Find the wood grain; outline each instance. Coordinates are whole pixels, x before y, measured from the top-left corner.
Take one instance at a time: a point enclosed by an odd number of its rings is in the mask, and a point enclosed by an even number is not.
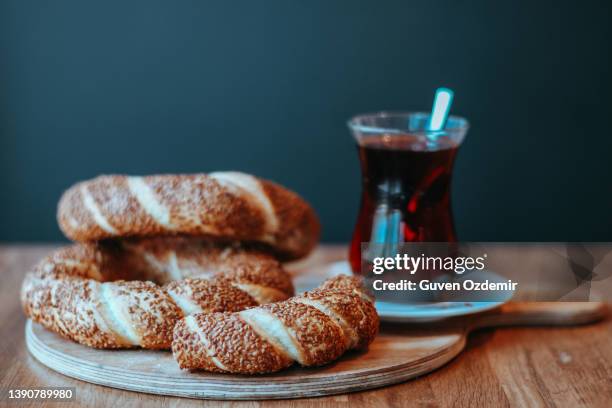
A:
[[[466,350],[453,361],[431,374],[408,382],[376,390],[326,397],[287,401],[232,402],[200,401],[142,394],[106,388],[71,379],[49,370],[30,357],[25,348],[23,330],[25,321],[18,303],[18,292],[23,273],[50,249],[50,247],[6,247],[0,247],[0,318],[2,318],[0,350],[0,364],[2,400],[7,389],[16,388],[59,386],[72,386],[77,388],[77,399],[73,405],[102,406],[214,406],[241,407],[294,406],[298,407],[357,406],[558,406],[609,406],[612,399],[612,323],[608,320],[598,324],[572,328],[512,328],[500,330],[479,330],[469,337]],[[343,248],[324,248],[317,252],[316,258],[330,261],[342,258],[345,253]],[[19,406],[42,406],[40,402],[32,402]]]
[[[339,360],[323,367],[310,368],[294,367],[274,374],[258,376],[238,376],[180,370],[169,352],[144,350],[95,350],[67,340],[39,326],[28,323],[26,330],[27,345],[32,355],[46,366],[69,376],[98,384],[149,393],[205,399],[241,399],[245,400],[298,398],[338,394],[374,388],[397,383],[429,372],[452,360],[465,346],[465,334],[460,326],[443,334],[439,331],[410,332],[394,331],[381,334],[366,352],[348,353]]]
[[[322,367],[306,368],[295,366],[290,369],[264,376],[239,376],[180,370],[169,352],[146,350],[97,350],[72,342],[28,320],[25,333],[28,350],[40,362],[56,371],[71,377],[101,385],[147,393],[203,399],[234,400],[284,399],[341,394],[371,389],[402,382],[433,371],[457,356],[464,348],[469,332],[477,328],[516,325],[570,325],[594,322],[602,318],[607,310],[602,303],[569,303],[560,305],[555,303],[511,303],[487,313],[457,317],[449,321],[428,324],[396,325],[384,325],[379,335],[366,352],[345,354],[340,360]]]

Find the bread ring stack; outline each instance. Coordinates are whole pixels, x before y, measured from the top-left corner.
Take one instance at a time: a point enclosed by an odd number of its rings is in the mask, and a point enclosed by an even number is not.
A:
[[[278,259],[296,259],[305,255],[316,245],[320,227],[314,211],[299,196],[274,183],[235,171],[208,174],[150,176],[146,177],[104,176],[77,184],[64,193],[58,206],[58,221],[65,236],[81,243],[57,251],[40,262],[26,277],[22,286],[21,299],[25,313],[33,320],[66,337],[91,347],[106,348],[142,347],[153,349],[168,349],[171,345],[173,328],[178,320],[193,313],[234,312],[258,305],[286,299],[294,293],[291,281]]]
[[[166,175],[142,177],[104,176],[77,184],[65,192],[59,203],[58,220],[64,235],[79,243],[54,251],[25,276],[21,292],[22,305],[28,317],[63,336],[88,346],[108,349],[138,347],[150,349],[170,349],[181,368],[240,374],[257,374],[275,372],[297,363],[306,366],[319,366],[335,360],[348,350],[366,348],[377,334],[379,321],[373,302],[358,279],[344,276],[331,279],[315,290],[295,297],[292,281],[279,261],[303,257],[316,245],[320,227],[314,211],[297,195],[276,184],[241,173],[229,172],[191,175]]]

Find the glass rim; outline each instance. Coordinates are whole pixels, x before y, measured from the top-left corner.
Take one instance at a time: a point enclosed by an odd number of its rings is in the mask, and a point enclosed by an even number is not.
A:
[[[412,130],[407,128],[374,126],[370,125],[365,125],[359,122],[365,119],[373,119],[393,117],[399,118],[403,117],[408,118],[418,116],[428,117],[432,114],[430,112],[416,111],[379,111],[360,114],[351,117],[346,123],[351,130],[360,132],[369,133],[412,134],[428,134],[433,132],[439,134],[461,132],[467,132],[470,126],[469,122],[465,117],[454,115],[450,115],[447,120],[447,124],[452,120],[459,124],[459,126],[447,127],[438,131],[433,131],[424,129]]]

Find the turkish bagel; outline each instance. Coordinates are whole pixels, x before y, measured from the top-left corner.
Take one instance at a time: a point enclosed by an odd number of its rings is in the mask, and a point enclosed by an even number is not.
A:
[[[277,260],[268,254],[240,247],[222,247],[194,239],[160,238],[74,245],[59,249],[43,260],[27,275],[22,285],[21,300],[26,315],[47,328],[84,345],[99,348],[113,348],[140,347],[154,349],[170,349],[174,325],[183,317],[194,313],[234,311],[289,298],[294,292],[290,277]]]
[[[271,248],[278,257],[285,260],[300,258],[308,254],[317,243],[321,226],[313,209],[295,193],[275,183],[238,172],[216,172],[211,174],[134,176],[114,175],[101,176],[72,186],[63,194],[58,207],[58,221],[61,229],[69,239],[80,242],[90,242],[109,238],[146,237],[165,235],[184,235],[205,237],[210,240],[259,242]]]

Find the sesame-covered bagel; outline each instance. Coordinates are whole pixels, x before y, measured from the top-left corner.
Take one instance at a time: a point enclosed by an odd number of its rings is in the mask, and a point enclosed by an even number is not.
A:
[[[231,278],[240,284],[249,286],[249,292],[256,298],[262,297],[260,304],[284,299],[295,292],[291,280],[278,260],[266,253],[245,247],[238,243],[227,245],[219,245],[200,239],[179,236],[142,239],[125,239],[114,244],[110,242],[101,245],[120,245],[124,265],[128,263],[132,269],[140,269],[153,276],[147,277],[159,283],[164,283],[189,277],[210,277],[216,274],[221,274]]]
[[[280,256],[287,259],[295,259],[307,255],[317,242],[320,228],[318,220],[312,208],[296,194],[275,183],[238,172],[216,172],[208,174],[178,175],[159,175],[140,177],[117,175],[102,176],[76,184],[64,193],[58,207],[58,219],[60,227],[67,237],[75,241],[86,242],[118,237],[147,237],[163,235],[195,235],[217,240],[247,241],[263,243],[271,248]]]
[[[323,365],[335,360],[348,350],[366,348],[374,339],[378,331],[379,319],[370,297],[360,295],[364,290],[359,280],[344,275],[328,281],[318,289],[280,302],[247,309],[239,312],[207,313],[192,314],[180,320],[175,326],[172,347],[174,356],[181,368],[240,374],[257,374],[275,372],[288,367],[295,362],[305,366]]]
[[[26,315],[43,326],[79,343],[98,348],[143,347],[153,349],[167,349],[171,346],[174,324],[183,317],[193,313],[230,311],[235,312],[265,303],[286,299],[294,293],[290,278],[279,262],[269,255],[236,247],[223,248],[197,241],[190,244],[186,240],[168,239],[164,245],[159,239],[151,241],[132,241],[125,243],[78,244],[58,250],[40,262],[25,278],[21,290],[21,300]],[[168,283],[162,286],[148,279]]]

